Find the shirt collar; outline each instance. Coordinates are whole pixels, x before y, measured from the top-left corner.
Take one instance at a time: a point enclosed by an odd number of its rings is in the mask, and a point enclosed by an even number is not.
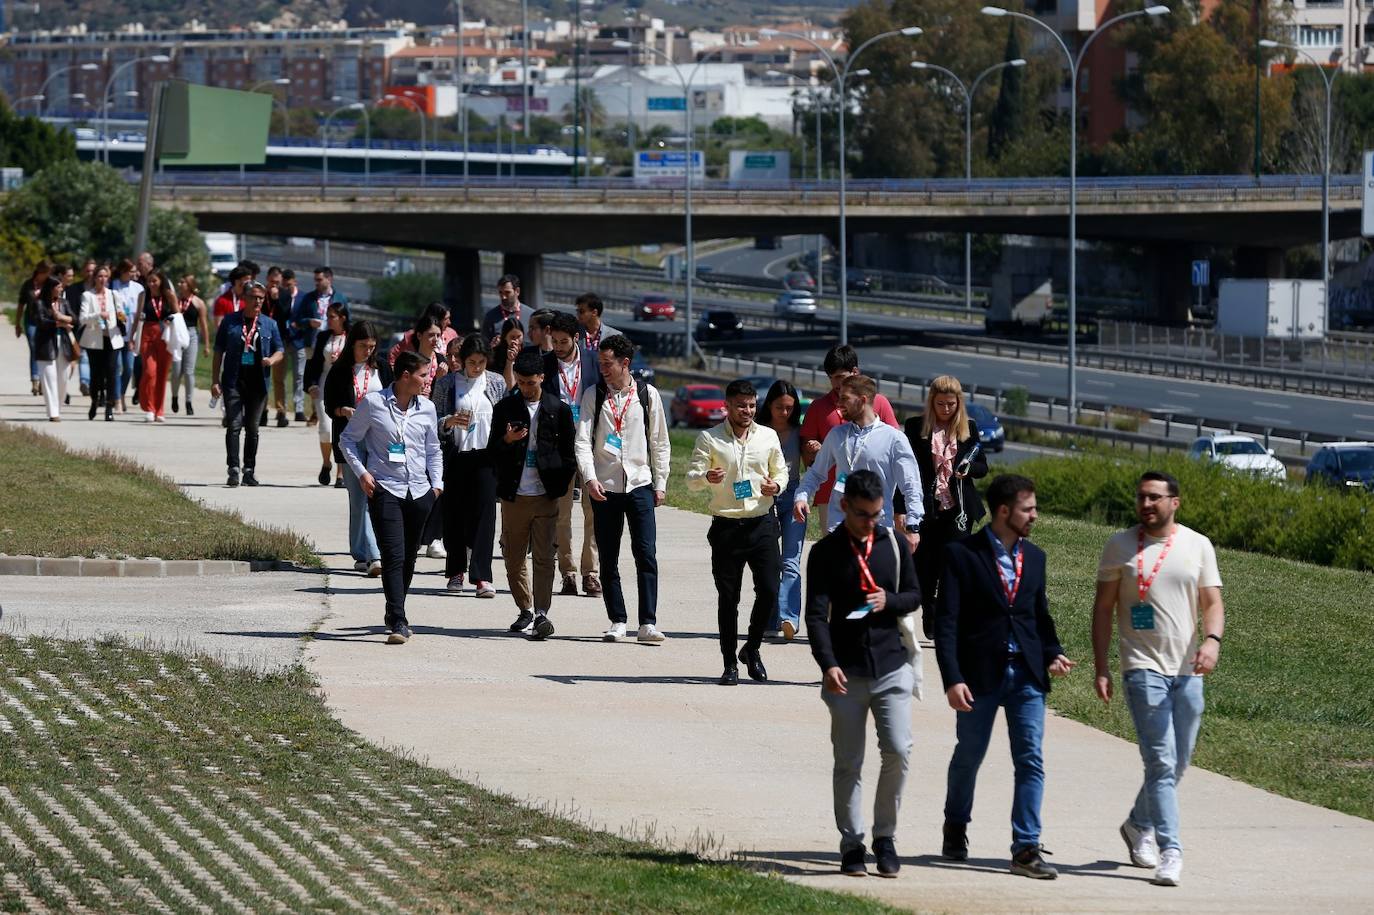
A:
[[[1013,557],[1020,549],[1022,544],[1023,538],[1018,537],[1010,553],[1007,551],[1005,546],[993,530],[990,523],[985,528],[995,550],[999,556],[1004,556]]]

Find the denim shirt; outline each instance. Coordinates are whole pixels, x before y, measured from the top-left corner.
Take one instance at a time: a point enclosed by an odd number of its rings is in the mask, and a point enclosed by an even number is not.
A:
[[[437,414],[434,405],[428,398],[415,396],[405,411],[399,411],[393,385],[379,392],[368,393],[359,403],[340,438],[340,447],[349,466],[358,478],[369,472],[377,483],[399,499],[420,498],[432,489],[443,487],[443,469],[438,437]],[[404,445],[404,460],[397,462],[390,460],[391,448],[395,443]]]
[[[1021,552],[1021,541],[1019,537],[1010,554],[1000,539],[993,531],[990,523],[985,529],[992,543],[999,573],[1003,582],[1004,590],[1011,588],[1016,580],[1015,556]],[[1021,650],[1013,637],[1008,640],[1008,653],[1017,653]]]

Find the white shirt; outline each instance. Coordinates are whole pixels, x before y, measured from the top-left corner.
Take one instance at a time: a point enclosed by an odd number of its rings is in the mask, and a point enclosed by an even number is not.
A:
[[[599,423],[596,416],[596,386],[591,383],[582,395],[575,450],[578,469],[584,480],[597,480],[607,492],[625,493],[650,484],[655,491],[666,491],[671,447],[660,393],[651,385],[645,384],[650,407],[649,440],[645,436],[645,421],[634,383],[621,393],[608,395],[603,404]],[[613,411],[624,410],[620,432],[622,443],[619,455],[606,451],[607,437],[615,431]]]
[[[459,451],[472,451],[484,448],[488,441],[491,430],[493,411],[490,399],[487,395],[488,379],[486,371],[474,379],[463,375],[453,380],[455,412],[469,411],[471,419],[467,428],[456,426],[449,433]]]
[[[525,400],[525,405],[529,414],[529,422],[528,435],[525,440],[526,444],[526,460],[517,490],[517,496],[540,496],[545,495],[545,490],[536,467],[531,465],[531,458],[536,454],[536,440],[540,400],[532,401]]]
[[[557,389],[560,399],[573,410],[575,423],[579,417],[581,396],[587,387],[582,358],[575,343],[572,357],[570,361],[557,360],[558,372],[558,382]],[[593,385],[597,382],[594,376],[591,380]]]
[[[894,492],[900,488],[907,502],[906,524],[916,524],[924,517],[919,468],[906,435],[876,418],[871,425],[863,428],[849,421],[833,428],[827,435],[815,460],[804,476],[796,492],[794,504],[808,502],[826,480],[832,468],[837,469],[837,483],[829,500],[828,529],[833,530],[844,518],[840,504],[843,494],[838,475],[847,475],[861,469],[876,472],[882,482],[884,499],[881,525],[893,528],[892,502]]]

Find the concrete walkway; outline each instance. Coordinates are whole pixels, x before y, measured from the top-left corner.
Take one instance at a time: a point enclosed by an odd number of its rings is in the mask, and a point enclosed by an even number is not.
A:
[[[75,397],[64,423],[49,425],[28,389],[21,342],[0,333],[0,418],[48,432],[80,448],[108,447],[159,468],[208,505],[234,508],[254,522],[290,526],[308,535],[334,570],[330,575],[258,573],[245,580],[205,578],[190,590],[181,582],[0,578],[6,625],[75,636],[119,630],[271,665],[301,655],[300,634],[320,624],[302,654],[341,721],[374,741],[411,750],[432,763],[531,804],[552,804],[614,831],[638,831],[681,845],[712,844],[807,885],[869,893],[909,908],[934,911],[1351,911],[1374,910],[1374,823],[1284,799],[1202,770],[1190,771],[1181,788],[1187,849],[1183,887],[1167,889],[1148,884],[1149,872],[1123,865],[1124,848],[1116,832],[1141,777],[1135,746],[1057,716],[1047,723],[1044,840],[1063,876],[1043,884],[1006,874],[1011,775],[1005,740],[995,739],[982,773],[968,864],[955,866],[937,860],[945,772],[955,718],[937,691],[913,712],[916,743],[897,842],[907,864],[899,880],[839,878],[830,797],[828,718],[819,697],[818,673],[804,643],[764,647],[772,682],[720,689],[713,589],[705,561],[706,518],[669,509],[659,512],[660,623],[670,640],[660,647],[599,642],[606,619],[600,599],[557,598],[552,615],[559,632],[544,644],[505,634],[515,610],[499,574],[496,601],[445,594],[440,561],[423,559],[408,609],[417,637],[401,648],[382,645],[379,582],[354,574],[346,550],[346,493],[314,484],[319,464],[313,428],[265,429],[256,490],[223,488],[222,431],[198,395],[196,419],[172,416],[166,425],[88,422]],[[876,776],[876,747],[864,772],[870,792]]]

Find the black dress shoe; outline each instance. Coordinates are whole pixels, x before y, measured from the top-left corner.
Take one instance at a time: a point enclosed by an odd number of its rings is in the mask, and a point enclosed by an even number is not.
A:
[[[105,421],[110,422],[114,421],[113,411],[111,407],[107,406],[105,411],[105,415],[104,417]]]
[[[874,839],[873,850],[879,876],[889,878],[894,878],[898,875],[901,866],[893,838],[889,837],[878,837]]]
[[[179,401],[178,397],[174,395],[171,402],[171,407],[174,414],[179,412]]]
[[[966,861],[968,856],[967,824],[947,822],[943,826],[942,857],[948,860],[957,861]]]
[[[305,414],[301,411],[297,411],[294,416],[295,421],[299,423],[303,423],[307,422]]]
[[[766,669],[763,664],[758,648],[747,645],[739,652],[738,659],[744,663],[749,677],[755,681],[764,682],[768,680]]]
[[[864,861],[865,857],[865,847],[861,845],[844,853],[842,857],[840,871],[844,876],[861,877],[868,876]]]
[[[88,412],[88,419],[94,421],[97,411],[97,406],[93,401]]]
[[[279,411],[277,413],[275,418],[277,427],[284,428],[289,426],[289,421],[285,414]]]
[[[259,483],[252,470],[245,470],[243,474],[242,480],[243,486],[257,487]]]
[[[228,474],[226,485],[229,487],[238,487],[240,484],[240,479],[238,471],[231,469]]]
[[[734,686],[739,684],[739,675],[737,666],[730,666],[725,668],[718,681],[718,685],[727,686]]]

